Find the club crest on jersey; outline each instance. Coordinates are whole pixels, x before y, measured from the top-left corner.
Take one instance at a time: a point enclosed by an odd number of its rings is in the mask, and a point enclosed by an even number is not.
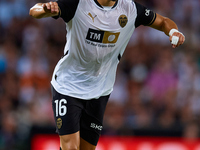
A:
[[[120,25],[122,28],[125,27],[128,21],[128,19],[126,15],[121,15],[118,20]]]

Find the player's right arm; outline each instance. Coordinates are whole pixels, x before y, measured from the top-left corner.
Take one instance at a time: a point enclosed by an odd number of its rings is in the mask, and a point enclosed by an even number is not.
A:
[[[38,3],[31,8],[29,12],[29,15],[33,17],[38,19],[48,17],[58,16],[60,12],[60,10],[57,2],[50,2],[46,3]]]

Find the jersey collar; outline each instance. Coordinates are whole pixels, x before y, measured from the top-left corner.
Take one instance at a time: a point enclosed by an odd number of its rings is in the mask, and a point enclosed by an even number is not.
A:
[[[103,8],[103,6],[101,6],[97,0],[94,0],[94,1],[99,7]],[[117,0],[113,6],[112,7],[112,8],[116,7],[116,6],[118,2],[118,0]]]

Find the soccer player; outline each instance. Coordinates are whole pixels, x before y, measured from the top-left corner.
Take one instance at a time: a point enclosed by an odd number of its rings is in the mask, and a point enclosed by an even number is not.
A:
[[[133,32],[138,26],[143,25],[154,28],[163,32],[168,36],[174,49],[184,43],[185,39],[184,35],[178,31],[177,25],[170,19],[162,16],[131,0],[59,0],[56,2],[38,3],[30,9],[30,15],[36,18],[52,17],[56,19],[60,17],[63,19],[66,24],[67,36],[67,42],[64,51],[64,56],[60,60],[55,68],[51,82],[52,86],[52,92],[53,98],[52,103],[57,131],[60,137],[61,150],[95,150],[98,141],[103,128],[102,124],[105,108],[114,84],[117,66],[129,40]]]

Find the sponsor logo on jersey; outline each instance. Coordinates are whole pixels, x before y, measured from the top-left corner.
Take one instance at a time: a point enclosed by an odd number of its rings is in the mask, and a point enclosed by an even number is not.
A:
[[[96,123],[91,123],[90,127],[94,129],[96,129],[100,131],[103,129],[103,126],[99,125],[94,124]]]
[[[63,119],[59,118],[57,120],[57,126],[59,130],[62,126],[62,120]]]
[[[86,39],[90,41],[101,43],[106,44],[113,43],[113,44],[117,42],[120,32],[115,33],[107,31],[96,30],[89,28]]]
[[[92,19],[94,23],[95,16],[96,17],[98,16],[96,15],[93,17],[91,13],[88,13],[88,14]]]
[[[121,15],[118,20],[120,25],[122,28],[125,27],[128,21],[128,19],[126,15]]]

